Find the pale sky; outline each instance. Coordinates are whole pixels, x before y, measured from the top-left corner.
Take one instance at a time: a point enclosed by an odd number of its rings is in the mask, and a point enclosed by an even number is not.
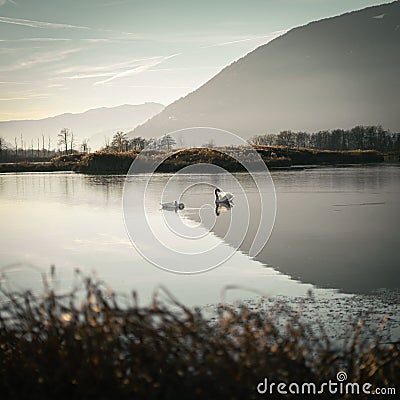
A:
[[[37,119],[68,112],[81,112],[97,107],[158,102],[166,105],[196,89],[230,63],[293,27],[346,12],[390,1],[364,0],[206,0],[199,1],[181,0],[0,0],[0,120]]]

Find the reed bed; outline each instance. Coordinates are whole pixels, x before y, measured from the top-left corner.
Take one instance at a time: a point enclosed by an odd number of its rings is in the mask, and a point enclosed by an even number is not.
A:
[[[136,292],[129,297],[115,294],[102,282],[92,277],[82,277],[79,284],[67,293],[56,293],[53,283],[55,275],[53,270],[45,279],[43,293],[35,294],[29,291],[9,291],[3,281],[0,308],[0,396],[5,399],[222,399],[255,399],[260,397],[256,390],[257,384],[267,377],[269,382],[313,382],[317,384],[335,379],[337,371],[346,371],[349,382],[369,382],[375,387],[392,386],[396,384],[400,375],[400,357],[398,344],[381,343],[380,332],[372,339],[362,340],[363,324],[357,320],[342,348],[337,348],[324,332],[322,324],[299,323],[298,315],[277,300],[267,309],[254,310],[243,304],[234,306],[223,304],[218,306],[213,320],[205,316],[200,308],[189,308],[179,302],[165,289],[158,290],[149,306],[139,306]],[[267,395],[266,398],[303,398],[298,395]],[[326,395],[319,398],[347,398],[339,395]],[[285,315],[285,326],[277,325]],[[359,394],[357,398],[368,398],[371,396]]]

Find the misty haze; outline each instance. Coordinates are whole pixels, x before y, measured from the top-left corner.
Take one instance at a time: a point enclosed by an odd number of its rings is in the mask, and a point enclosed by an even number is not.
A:
[[[400,276],[399,272],[400,226],[400,1],[356,0],[349,2],[335,0],[219,2],[100,0],[81,2],[0,0],[0,397],[10,399],[96,398],[179,399],[256,399],[261,394],[275,398],[320,394],[346,398],[359,384],[357,398],[366,399],[373,393],[395,399],[400,384]]]

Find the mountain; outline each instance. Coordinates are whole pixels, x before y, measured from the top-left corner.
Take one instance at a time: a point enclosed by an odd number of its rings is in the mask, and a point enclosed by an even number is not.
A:
[[[105,137],[111,137],[116,131],[121,130],[125,132],[133,129],[139,124],[144,122],[164,109],[163,105],[156,103],[147,103],[138,105],[124,105],[108,108],[104,107],[89,110],[85,112],[76,114],[68,113],[56,116],[38,120],[29,120],[7,121],[0,122],[0,135],[8,142],[13,143],[16,136],[20,143],[21,133],[29,148],[33,139],[35,148],[39,137],[41,147],[42,134],[45,134],[45,144],[47,145],[49,135],[52,139],[52,146],[55,146],[57,134],[64,128],[68,128],[72,130],[78,142],[85,138],[89,138],[89,147],[94,151],[105,144]]]
[[[225,129],[246,137],[250,135],[289,129],[310,131],[335,128],[348,128],[358,125],[378,124],[395,131],[400,131],[400,2],[396,2],[377,6],[318,21],[292,30],[255,50],[227,67],[200,88],[165,108],[162,112],[134,130],[136,136],[158,136],[164,133],[191,126],[208,126]]]

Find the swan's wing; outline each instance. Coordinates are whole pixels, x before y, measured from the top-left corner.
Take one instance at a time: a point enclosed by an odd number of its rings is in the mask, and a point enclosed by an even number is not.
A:
[[[232,200],[234,197],[235,196],[231,193],[226,193],[227,198],[228,200]]]
[[[229,201],[233,199],[234,197],[232,193],[228,192],[222,192],[222,190],[219,194],[219,199],[222,201]]]

